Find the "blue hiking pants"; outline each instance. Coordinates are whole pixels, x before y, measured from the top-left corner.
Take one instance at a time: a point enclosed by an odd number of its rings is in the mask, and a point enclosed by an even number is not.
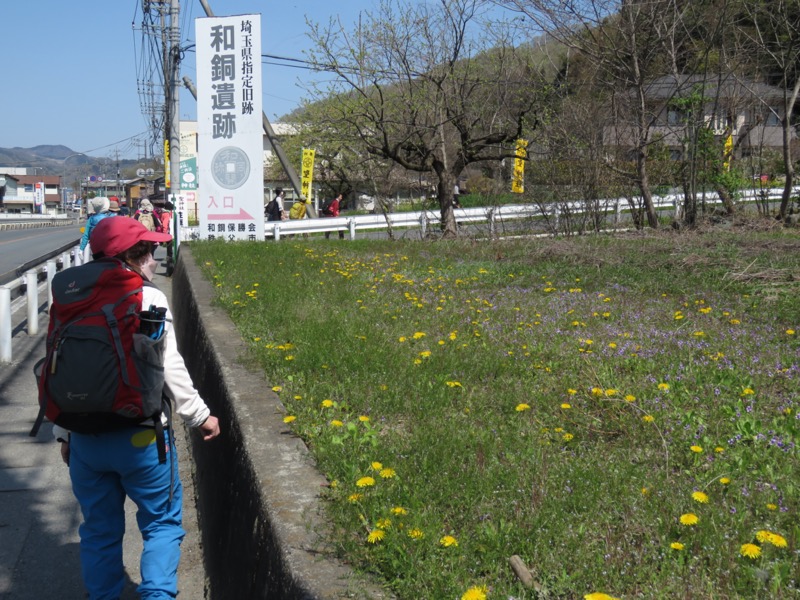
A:
[[[185,534],[182,528],[182,488],[178,474],[177,458],[174,445],[167,444],[167,463],[159,464],[154,429],[135,427],[119,431],[99,434],[70,434],[70,474],[74,493],[79,503],[84,520],[79,529],[83,579],[91,600],[118,600],[125,582],[122,544],[125,527],[124,503],[126,495],[138,506],[137,521],[143,540],[143,550],[140,563],[141,581],[138,591],[142,600],[169,599],[177,597],[177,571],[180,555],[180,544]],[[171,482],[173,487],[172,501],[169,494]]]

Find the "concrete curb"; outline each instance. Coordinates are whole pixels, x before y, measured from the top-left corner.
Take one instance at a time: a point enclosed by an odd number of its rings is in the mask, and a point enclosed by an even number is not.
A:
[[[183,244],[173,277],[173,311],[182,353],[198,390],[221,422],[222,436],[211,443],[203,443],[194,432],[192,448],[195,461],[199,518],[212,599],[329,600],[344,598],[383,599],[392,596],[354,573],[350,568],[333,558],[325,539],[328,529],[318,494],[326,484],[302,441],[294,436],[283,422],[284,408],[261,374],[248,371],[237,362],[245,347],[232,322],[223,311],[213,306],[213,288],[202,276],[187,244]]]

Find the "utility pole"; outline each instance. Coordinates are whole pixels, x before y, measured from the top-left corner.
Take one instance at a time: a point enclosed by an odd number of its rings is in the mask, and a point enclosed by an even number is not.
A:
[[[180,117],[179,108],[180,82],[179,75],[181,54],[180,49],[179,8],[179,0],[171,0],[170,11],[170,42],[168,67],[169,71],[169,79],[165,79],[169,92],[167,113],[169,117],[169,138],[170,186],[167,198],[171,195],[176,196],[180,190]]]

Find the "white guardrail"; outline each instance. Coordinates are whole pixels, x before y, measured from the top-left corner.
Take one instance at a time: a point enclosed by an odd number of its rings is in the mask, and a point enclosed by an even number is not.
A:
[[[265,222],[265,236],[279,242],[282,236],[326,232],[347,232],[351,240],[356,238],[357,232],[393,228],[419,228],[421,237],[425,236],[429,228],[440,224],[440,213],[438,209],[425,211],[361,215],[298,220],[272,221]],[[454,209],[455,220],[460,224],[488,223],[490,236],[495,236],[497,224],[502,222],[548,216],[555,219],[556,229],[562,214],[580,214],[586,210],[586,201],[574,201],[565,203],[554,203],[542,206],[534,204]],[[783,190],[774,188],[764,190],[754,189],[741,192],[738,196],[737,203],[759,201],[772,202],[781,198]],[[676,218],[680,218],[684,197],[680,194],[670,194],[663,196],[653,196],[653,202],[657,209],[673,208]],[[615,224],[619,221],[620,213],[629,209],[628,199],[617,198],[593,201],[593,205],[604,206],[606,211],[614,213]],[[180,241],[200,240],[199,227],[181,227]],[[706,193],[703,199],[708,205],[720,203],[717,193]],[[224,231],[210,232],[217,238],[225,236]],[[632,198],[637,205],[641,198]],[[800,190],[800,186],[794,189],[795,195]]]
[[[0,286],[0,364],[12,362],[12,342],[13,332],[12,315],[24,304],[26,308],[26,328],[28,336],[36,336],[39,331],[39,274],[46,273],[46,281],[41,284],[45,287],[48,310],[52,301],[52,281],[60,262],[63,268],[74,265],[82,264],[84,256],[78,245],[29,269],[20,277]],[[12,294],[18,290],[25,285],[25,294],[12,302]]]

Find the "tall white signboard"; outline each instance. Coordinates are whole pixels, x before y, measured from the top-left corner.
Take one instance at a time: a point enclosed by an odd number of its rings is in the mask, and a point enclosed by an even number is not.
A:
[[[261,15],[238,15],[240,16],[200,18],[196,20],[197,100],[198,154],[197,158],[199,186],[197,192],[200,239],[264,240],[263,195],[263,171],[261,77]]]

